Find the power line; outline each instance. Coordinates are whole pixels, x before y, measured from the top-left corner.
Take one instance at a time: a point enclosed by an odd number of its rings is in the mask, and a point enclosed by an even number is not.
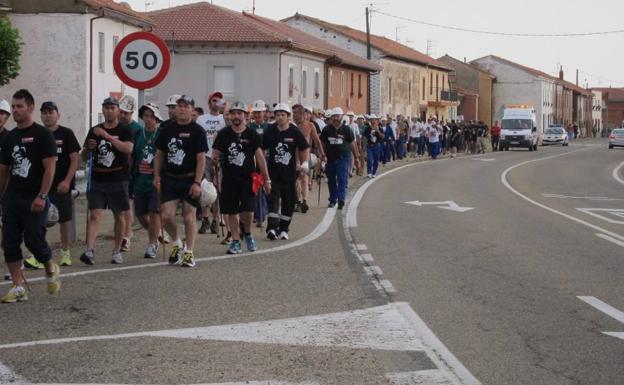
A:
[[[578,71],[584,74],[597,79],[602,80],[613,83],[616,83],[624,85],[624,82],[610,79],[600,76],[592,74],[582,70],[580,70]]]
[[[487,31],[437,24],[395,15],[389,14],[382,11],[376,10],[375,13],[389,17],[401,20],[423,25],[439,28],[457,31],[491,35],[522,37],[568,37],[591,36],[624,33],[624,29],[604,31],[592,32],[571,33],[551,34],[523,33],[513,33],[505,32]]]

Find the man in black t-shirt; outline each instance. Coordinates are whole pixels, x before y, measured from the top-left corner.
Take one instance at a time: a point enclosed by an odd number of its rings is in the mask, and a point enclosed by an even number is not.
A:
[[[269,199],[269,207],[267,231],[268,240],[283,239],[288,239],[288,231],[295,205],[296,197],[296,183],[298,174],[301,170],[301,165],[305,162],[307,167],[310,146],[301,131],[289,121],[291,114],[290,107],[284,103],[279,103],[274,109],[276,123],[272,125],[263,133],[263,148],[268,151],[267,165],[272,184]]]
[[[173,247],[169,259],[169,264],[173,265],[180,264],[184,267],[195,267],[193,249],[197,232],[196,218],[195,214],[198,207],[205,164],[205,154],[208,149],[206,134],[202,127],[192,120],[192,115],[195,105],[193,98],[183,94],[176,102],[175,113],[175,121],[163,128],[155,142],[155,146],[157,150],[154,162],[154,185],[161,196],[161,211],[164,226],[173,241]],[[184,247],[179,237],[175,218],[178,201],[184,202],[182,207],[186,238],[186,243]]]
[[[342,124],[343,111],[339,106],[332,110],[329,123],[323,130],[320,137],[327,158],[326,171],[330,195],[329,198],[329,207],[333,209],[338,201],[338,209],[342,209],[345,202],[349,168],[350,164],[350,153],[357,154],[357,148],[352,129]],[[358,158],[354,156],[355,165],[358,170],[360,166]]]
[[[17,127],[8,133],[3,142],[0,152],[0,195],[3,195],[2,202],[3,214],[2,218],[3,236],[2,247],[14,286],[0,300],[9,303],[27,300],[27,293],[23,286],[23,275],[21,274],[22,256],[21,244],[23,239],[28,249],[40,263],[45,265],[49,294],[56,294],[60,289],[60,267],[51,261],[52,253],[46,239],[46,226],[49,203],[48,194],[54,178],[56,155],[56,147],[53,136],[46,128],[33,122],[34,98],[27,90],[20,90],[13,95],[12,110]]]
[[[116,264],[123,263],[122,244],[125,221],[124,212],[130,209],[128,192],[129,176],[129,157],[133,149],[133,138],[131,128],[119,122],[119,101],[112,97],[107,97],[102,104],[102,110],[105,121],[89,130],[86,139],[86,147],[93,159],[92,163],[90,191],[87,193],[89,216],[86,247],[86,251],[81,255],[80,260],[87,265],[94,265],[94,248],[103,209],[110,209],[114,216],[114,246],[111,263]]]
[[[271,188],[271,182],[268,173],[260,136],[256,131],[248,128],[246,124],[247,106],[241,102],[234,102],[230,108],[229,113],[232,124],[219,131],[213,146],[213,166],[219,164],[222,169],[222,178],[220,200],[220,209],[223,214],[227,215],[232,237],[227,253],[232,254],[242,253],[239,230],[239,219],[244,226],[244,235],[248,251],[253,251],[257,249],[255,240],[251,234],[251,225],[254,206],[254,197],[252,175],[255,171],[256,165],[265,179],[265,190],[269,195]]]
[[[57,157],[55,174],[50,191],[50,200],[57,207],[59,214],[59,220],[61,239],[60,266],[69,266],[72,264],[70,252],[70,222],[72,219],[72,210],[73,202],[71,194],[74,187],[75,174],[78,168],[80,159],[79,152],[81,148],[72,130],[58,124],[60,116],[57,105],[53,102],[49,101],[43,103],[40,109],[41,115],[41,120],[46,128],[52,132],[57,146]]]

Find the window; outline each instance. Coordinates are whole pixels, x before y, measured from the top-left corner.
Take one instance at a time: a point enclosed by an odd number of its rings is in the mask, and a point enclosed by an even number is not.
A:
[[[411,80],[408,84],[408,103],[411,104],[412,85],[412,84]]]
[[[293,64],[289,64],[288,81],[288,94],[289,98],[292,98],[294,94],[294,66]]]
[[[362,90],[362,75],[360,74],[358,74],[358,98],[362,98],[363,95]]]
[[[214,88],[221,91],[225,97],[234,97],[235,81],[234,66],[214,66]]]
[[[305,67],[303,67],[302,74],[302,96],[303,98],[307,98],[307,68]]]
[[[388,81],[388,102],[391,103],[392,103],[392,78],[389,78]]]
[[[423,78],[422,81],[422,100],[424,101],[426,97],[425,93],[426,87],[426,78]]]
[[[319,69],[317,68],[315,68],[314,83],[314,96],[315,98],[319,98],[320,96],[320,76]]]
[[[431,73],[430,76],[430,95],[433,95],[433,73]]]
[[[333,96],[333,70],[331,69],[329,69],[329,77],[328,82],[329,96]]]
[[[442,78],[442,88],[443,90],[446,89],[446,85],[445,76],[443,73]]]
[[[350,96],[353,97],[354,95],[354,74],[355,73],[351,72],[350,81]]]
[[[100,72],[105,72],[105,35],[103,32],[99,32],[98,35],[98,68]]]
[[[345,91],[345,72],[343,71],[341,71],[340,76],[340,96],[343,97],[344,97]]]
[[[439,92],[440,87],[439,82],[439,74],[436,74],[436,94],[440,93]]]

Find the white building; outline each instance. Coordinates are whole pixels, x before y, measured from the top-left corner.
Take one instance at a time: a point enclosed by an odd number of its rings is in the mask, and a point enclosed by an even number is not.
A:
[[[536,112],[538,130],[542,130],[555,121],[555,103],[557,79],[541,71],[515,63],[493,55],[490,55],[470,62],[487,71],[497,78],[493,85],[492,103],[493,107],[493,120],[502,120],[502,112],[505,104],[521,104],[533,106]]]
[[[92,0],[60,0],[48,1],[26,0],[9,0],[11,9],[8,14],[14,27],[18,29],[24,44],[20,61],[21,68],[20,75],[10,83],[0,89],[0,96],[9,100],[14,92],[22,88],[27,89],[34,95],[38,110],[41,103],[48,100],[55,101],[59,107],[61,118],[60,124],[72,128],[81,142],[89,127],[101,121],[101,102],[105,97],[129,94],[137,97],[137,91],[124,86],[114,72],[112,58],[115,45],[127,34],[151,27],[151,21],[127,7],[112,1]],[[39,120],[37,111],[34,116]]]
[[[597,137],[601,136],[603,127],[602,116],[602,111],[604,103],[602,99],[602,91],[598,90],[592,90],[593,95],[592,104],[592,120],[593,124],[592,129],[595,129]]]

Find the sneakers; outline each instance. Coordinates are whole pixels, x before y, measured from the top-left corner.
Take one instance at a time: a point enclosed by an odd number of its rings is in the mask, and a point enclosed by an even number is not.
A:
[[[87,265],[94,265],[94,251],[92,250],[86,250],[80,257],[80,261],[86,264]]]
[[[123,238],[122,241],[120,250],[121,252],[125,252],[129,251],[130,247],[130,239],[128,238]]]
[[[267,232],[267,239],[272,240],[277,240],[277,234],[275,230],[272,229]]]
[[[72,264],[72,262],[70,252],[69,250],[61,250],[60,253],[60,266],[71,266]]]
[[[60,273],[60,267],[56,264],[51,265],[53,269],[52,273],[46,274],[48,294],[53,295],[57,294],[60,290],[61,284],[59,277]]]
[[[301,211],[304,215],[309,209],[309,207],[305,199],[301,204]]]
[[[149,244],[146,249],[144,256],[145,259],[155,259],[157,256],[158,251],[159,247],[158,244]]]
[[[374,178],[373,177],[373,174],[370,173],[366,176],[370,179]]]
[[[282,240],[287,240],[289,239],[288,234],[286,231],[281,231],[279,235],[279,239]]]
[[[172,250],[168,261],[169,265],[176,265],[181,263],[181,254],[182,250],[180,246],[174,245],[172,248]]]
[[[218,225],[215,219],[214,221],[214,218],[210,225],[210,230],[211,234],[218,234]]]
[[[336,203],[334,202],[329,202],[328,207],[329,208],[334,208],[336,205]]]
[[[123,256],[121,251],[115,251],[117,252],[113,252],[111,260],[112,265],[113,264],[122,264],[123,262]]]
[[[211,225],[208,219],[209,218],[204,218],[203,217],[201,226],[198,232],[201,234],[205,234],[209,231],[207,230],[211,230]]]
[[[27,301],[28,297],[26,290],[21,286],[15,286],[14,284],[7,294],[0,298],[1,303],[11,303]]]
[[[256,242],[254,238],[251,234],[249,234],[244,236],[247,248],[248,251],[252,252],[257,250],[257,247]]]
[[[222,245],[230,245],[231,241],[232,243],[231,232],[228,232],[226,236],[221,242]]]
[[[242,253],[242,251],[241,244],[239,240],[232,240],[227,251],[227,254],[238,254]]]
[[[343,201],[339,201],[338,204],[338,210],[342,210],[344,206],[345,202]]]
[[[192,251],[185,250],[183,253],[181,265],[183,266],[181,267],[194,267],[195,265],[194,256]]]
[[[302,202],[297,201],[295,204],[294,208],[294,212],[302,212],[301,203]]]
[[[24,260],[23,263],[26,268],[33,269],[44,269],[45,265],[37,261],[35,257],[31,255],[29,258]]]

